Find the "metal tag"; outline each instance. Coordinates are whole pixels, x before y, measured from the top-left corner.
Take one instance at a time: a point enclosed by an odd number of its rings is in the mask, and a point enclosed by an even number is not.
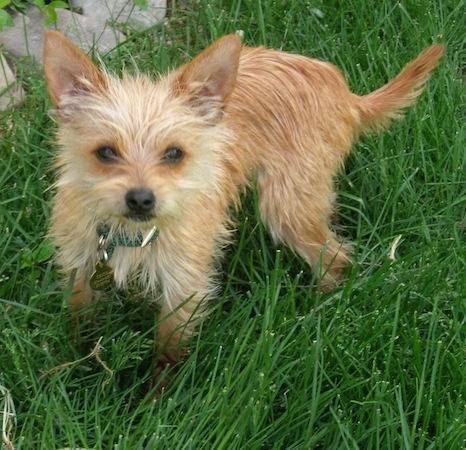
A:
[[[108,266],[105,260],[99,260],[96,264],[95,270],[90,279],[90,287],[94,290],[100,291],[105,289],[110,286],[113,282],[114,278],[113,279],[114,272],[112,268]]]

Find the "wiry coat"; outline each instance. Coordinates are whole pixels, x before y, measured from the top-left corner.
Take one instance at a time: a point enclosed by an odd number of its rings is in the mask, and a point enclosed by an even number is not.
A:
[[[121,233],[133,237],[156,226],[160,233],[158,240],[145,248],[118,246],[107,263],[113,269],[115,285],[124,288],[130,280],[160,303],[162,317],[158,333],[162,361],[176,361],[182,357],[178,344],[194,331],[193,317],[202,314],[206,301],[215,295],[215,265],[222,248],[229,240],[229,206],[238,203],[238,190],[248,184],[251,171],[256,174],[262,219],[276,241],[283,241],[304,258],[322,279],[322,287],[328,289],[341,279],[343,269],[349,260],[349,246],[341,244],[328,227],[334,198],[333,178],[361,132],[387,125],[415,100],[444,50],[440,45],[433,45],[411,63],[391,82],[369,95],[360,97],[350,92],[340,71],[330,64],[300,56],[263,48],[242,47],[238,36],[227,36],[219,40],[188,64],[154,82],[143,76],[117,78],[97,69],[90,60],[59,33],[47,32],[44,53],[45,74],[58,121],[57,191],[52,218],[51,235],[57,247],[57,260],[67,273],[77,270],[72,306],[76,308],[94,298],[88,281],[98,262],[99,225],[104,224],[109,230],[108,240]],[[127,194],[136,190],[150,197],[143,213],[134,211]]]

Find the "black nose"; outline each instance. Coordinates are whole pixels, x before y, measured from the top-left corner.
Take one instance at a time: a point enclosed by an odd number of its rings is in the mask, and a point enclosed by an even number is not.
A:
[[[152,191],[148,189],[144,188],[137,188],[127,191],[125,198],[126,204],[132,214],[144,216],[149,214],[153,209],[155,205],[155,197]]]

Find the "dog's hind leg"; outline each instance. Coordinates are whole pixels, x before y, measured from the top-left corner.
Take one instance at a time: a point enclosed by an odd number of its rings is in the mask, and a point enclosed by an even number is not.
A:
[[[295,182],[295,178],[278,174],[270,176],[263,173],[258,175],[258,186],[260,198],[260,210],[263,222],[270,231],[275,241],[283,241],[294,251],[306,260],[318,278],[322,290],[327,291],[336,286],[341,279],[345,269],[350,262],[351,246],[340,242],[328,226],[333,209],[332,205],[334,196],[331,183],[327,183],[321,179],[309,180],[304,184]]]

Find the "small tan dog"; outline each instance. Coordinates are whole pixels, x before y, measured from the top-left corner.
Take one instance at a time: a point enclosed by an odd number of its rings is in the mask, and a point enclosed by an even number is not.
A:
[[[44,57],[45,75],[58,123],[57,190],[52,219],[51,235],[58,249],[58,261],[68,274],[76,273],[71,307],[76,309],[92,300],[95,292],[113,283],[121,289],[133,282],[160,304],[161,321],[158,330],[158,344],[161,364],[173,363],[184,357],[181,345],[193,334],[196,318],[204,313],[206,302],[215,295],[215,268],[222,248],[230,240],[229,206],[238,204],[238,189],[247,185],[252,171],[257,179],[261,217],[276,242],[282,241],[305,259],[321,278],[324,289],[328,289],[341,279],[343,270],[349,261],[349,246],[341,244],[328,227],[334,198],[333,179],[360,133],[388,126],[391,119],[402,117],[402,110],[414,102],[443,52],[443,45],[432,45],[406,67],[397,77],[375,92],[362,96],[351,93],[340,71],[330,64],[306,57],[263,48],[243,47],[237,35],[228,35],[220,39],[187,64],[154,82],[145,76],[117,78],[97,68],[88,57],[58,32],[48,31],[45,38]]]

